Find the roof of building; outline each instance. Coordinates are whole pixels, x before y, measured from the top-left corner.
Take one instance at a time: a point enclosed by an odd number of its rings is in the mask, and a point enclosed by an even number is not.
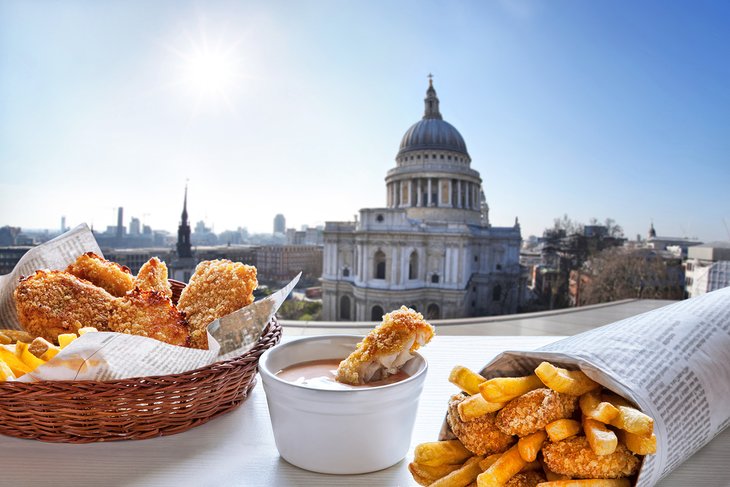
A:
[[[456,152],[469,156],[464,139],[456,128],[444,120],[439,110],[439,100],[433,87],[432,80],[429,80],[429,86],[425,100],[425,110],[423,118],[408,129],[402,139],[398,154],[399,156],[407,152],[421,150],[444,150]]]

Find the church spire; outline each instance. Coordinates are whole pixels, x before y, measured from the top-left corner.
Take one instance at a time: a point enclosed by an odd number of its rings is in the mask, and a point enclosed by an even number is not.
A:
[[[434,75],[430,74],[428,75],[429,81],[429,87],[426,94],[426,98],[424,99],[425,105],[425,111],[423,119],[434,119],[443,120],[439,110],[439,100],[434,89],[432,80]]]
[[[187,185],[186,183],[183,209],[181,217],[181,222],[178,229],[177,252],[178,258],[188,258],[192,257],[191,239],[190,241],[191,232],[190,225],[188,224],[187,201]]]
[[[188,221],[187,206],[187,183],[185,187],[184,198],[184,202],[183,209],[181,217],[182,221],[182,225],[186,225],[188,224],[187,219]]]

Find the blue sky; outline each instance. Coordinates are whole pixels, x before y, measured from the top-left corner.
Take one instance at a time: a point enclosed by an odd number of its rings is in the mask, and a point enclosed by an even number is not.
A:
[[[433,72],[443,116],[463,134],[474,166],[481,174],[493,225],[511,225],[518,216],[525,236],[539,233],[565,212],[578,222],[611,217],[624,227],[627,237],[645,236],[652,219],[659,235],[697,237],[705,241],[730,239],[730,53],[730,4],[718,1],[375,1],[165,2],[12,2],[0,2],[0,223],[32,228],[58,227],[63,214],[70,226],[84,221],[100,229],[115,223],[117,206],[156,228],[176,229],[185,182],[189,180],[189,211],[192,221],[203,220],[217,231],[246,227],[251,231],[270,232],[276,212],[285,214],[289,227],[351,219],[360,208],[385,206],[385,173],[392,167],[401,137],[422,115],[428,73]],[[195,52],[216,53],[226,70],[224,83],[204,77]]]

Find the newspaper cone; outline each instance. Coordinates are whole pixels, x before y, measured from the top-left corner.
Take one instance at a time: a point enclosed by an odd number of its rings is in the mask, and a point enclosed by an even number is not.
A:
[[[730,287],[667,306],[552,343],[533,352],[517,351],[504,352],[487,365],[480,373],[487,378],[530,374],[541,361],[548,361],[557,365],[578,367],[592,379],[626,398],[633,400],[646,413],[655,419],[654,429],[657,439],[658,453],[645,457],[637,479],[636,487],[646,487],[654,485],[722,431],[730,422],[730,292]]]

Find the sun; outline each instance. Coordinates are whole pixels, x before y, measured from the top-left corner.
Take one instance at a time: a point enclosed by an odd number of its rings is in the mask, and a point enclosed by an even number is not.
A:
[[[223,50],[220,46],[212,47],[203,45],[194,47],[193,51],[183,59],[184,63],[182,70],[182,83],[194,93],[205,98],[220,98],[229,96],[233,89],[238,78],[237,61],[230,51]]]
[[[229,110],[234,111],[234,98],[243,77],[241,53],[239,51],[240,42],[225,41],[223,34],[212,40],[202,28],[197,37],[187,36],[187,46],[181,47],[169,48],[175,55],[177,67],[174,84],[181,88],[184,96],[190,98],[194,101],[194,113],[204,110],[216,108],[223,104],[227,106]]]

